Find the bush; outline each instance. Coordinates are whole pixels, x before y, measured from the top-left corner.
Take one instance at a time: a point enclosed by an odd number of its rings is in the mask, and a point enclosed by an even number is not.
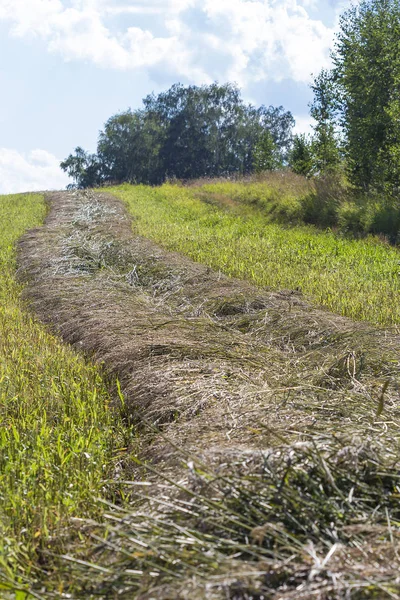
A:
[[[344,200],[345,194],[345,188],[341,177],[336,174],[330,174],[315,178],[315,190],[308,195],[302,200],[303,208],[303,217],[305,222],[325,227],[332,227],[338,225],[339,209]]]
[[[375,234],[387,236],[391,243],[399,243],[400,239],[400,203],[398,199],[392,197],[375,194],[351,197],[347,200],[343,202],[339,208],[338,217],[338,224],[340,229],[346,232],[369,234]]]
[[[369,232],[387,235],[391,243],[396,243],[400,241],[400,203],[398,199],[394,198],[384,198],[384,199],[374,203],[375,210],[373,215],[371,215],[371,222],[369,226]]]

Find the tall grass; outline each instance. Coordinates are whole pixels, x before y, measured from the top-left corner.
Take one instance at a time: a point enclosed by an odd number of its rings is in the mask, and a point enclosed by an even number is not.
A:
[[[321,228],[332,228],[341,233],[361,237],[371,234],[383,235],[392,243],[400,243],[400,198],[373,191],[365,193],[351,187],[340,172],[309,179],[289,171],[261,173],[234,181],[225,179],[204,179],[191,182],[189,187],[193,188],[196,196],[209,201],[213,199],[225,204],[230,200],[237,203],[237,211],[242,205],[260,209],[269,220],[286,224],[313,224]]]
[[[391,325],[400,323],[400,255],[397,249],[375,237],[357,240],[338,235],[330,230],[322,231],[307,225],[287,226],[273,221],[265,208],[270,201],[268,183],[256,183],[249,187],[242,183],[217,182],[187,188],[177,185],[167,184],[159,188],[123,185],[111,190],[127,204],[135,220],[135,227],[139,234],[153,239],[171,250],[176,250],[229,275],[249,280],[257,286],[275,289],[298,289],[318,304],[346,316],[379,324]],[[293,189],[286,199],[286,204],[298,202]],[[277,191],[273,188],[271,194],[276,197]]]
[[[315,183],[293,173],[285,172],[270,172],[272,173],[253,175],[244,179],[235,181],[223,179],[198,180],[190,183],[190,187],[194,196],[206,202],[213,202],[218,205],[227,206],[238,214],[248,214],[250,208],[261,211],[268,220],[288,224],[300,224],[312,217],[311,204],[316,196],[316,188]]]
[[[26,229],[40,224],[45,214],[45,205],[42,195],[33,194],[0,197],[0,221],[3,227],[0,242],[0,537],[0,589],[23,587],[26,577],[33,581],[48,567],[50,553],[62,551],[61,533],[72,517],[100,517],[100,512],[96,499],[103,490],[103,479],[110,474],[114,447],[118,442],[118,423],[113,427],[109,409],[109,396],[100,372],[54,337],[27,312],[21,298],[21,286],[16,280],[15,241]]]

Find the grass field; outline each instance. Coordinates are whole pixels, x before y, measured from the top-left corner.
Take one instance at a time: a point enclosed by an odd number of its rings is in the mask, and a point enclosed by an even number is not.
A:
[[[286,295],[267,294],[161,250],[146,240],[131,235],[131,222],[118,201],[86,191],[52,195],[52,214],[45,227],[25,237],[19,252],[20,277],[26,277],[25,294],[43,320],[57,326],[67,341],[104,361],[109,376],[118,374],[123,411],[111,400],[112,389],[100,371],[50,333],[28,311],[22,299],[23,286],[16,279],[16,241],[27,229],[41,224],[46,212],[42,195],[0,196],[0,221],[4,224],[0,247],[0,598],[8,600],[51,599],[223,600],[317,598],[321,600],[400,598],[398,544],[400,539],[399,484],[398,335],[326,314],[300,301],[289,306]],[[160,188],[122,186],[111,191],[126,201],[139,233],[221,271],[276,289],[301,287],[305,293],[331,309],[380,323],[398,323],[397,250],[377,239],[351,240],[306,226],[284,227],[261,206],[232,193],[213,187],[166,185]]]
[[[26,310],[21,298],[22,287],[15,279],[15,243],[25,230],[41,223],[45,215],[45,204],[42,196],[34,194],[0,197],[0,221],[2,225],[0,240],[0,526],[0,589],[24,587],[26,577],[31,581],[41,577],[39,563],[43,567],[49,559],[45,553],[62,551],[63,530],[72,517],[95,517],[100,515],[96,501],[111,463],[113,447],[118,438],[116,431],[118,423],[112,423],[108,407],[109,396],[99,371],[46,331]],[[16,598],[26,598],[22,592]]]
[[[400,323],[400,254],[396,248],[376,237],[369,237],[358,240],[304,225],[290,226],[274,222],[279,214],[295,214],[298,206],[294,188],[282,191],[276,183],[269,189],[267,184],[222,183],[218,182],[189,187],[167,184],[159,188],[124,185],[110,190],[126,203],[135,220],[135,231],[160,243],[168,249],[178,251],[229,275],[248,280],[258,286],[276,289],[297,289],[316,303],[334,312],[359,320],[366,320],[376,324],[395,325]]]

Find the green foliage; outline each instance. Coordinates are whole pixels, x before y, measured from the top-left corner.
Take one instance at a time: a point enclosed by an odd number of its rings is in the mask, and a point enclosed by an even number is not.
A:
[[[284,193],[284,184],[270,188],[267,181],[262,184],[222,182],[208,183],[203,191],[201,185],[190,189],[168,184],[156,189],[141,186],[113,188],[113,192],[125,201],[135,219],[135,225],[139,233],[161,243],[169,249],[185,253],[193,259],[233,276],[249,280],[256,285],[276,289],[300,289],[316,302],[344,315],[383,324],[400,323],[400,308],[397,300],[400,289],[398,262],[398,251],[372,237],[362,240],[347,239],[330,232],[320,232],[312,227],[302,226],[290,228],[274,223],[277,208],[268,215],[261,209],[273,199],[275,206],[292,204],[299,217],[309,193],[304,187],[300,201],[292,196],[292,180],[289,180],[288,193]]]
[[[248,170],[251,164],[252,141],[260,129],[259,119],[255,110],[242,102],[238,88],[230,84],[222,85],[213,84],[203,87],[174,85],[167,92],[149,96],[144,100],[145,109],[150,118],[156,118],[165,132],[165,137],[160,150],[160,158],[163,165],[164,176],[171,178],[188,179],[195,177]]]
[[[325,174],[333,172],[338,169],[341,161],[339,147],[335,132],[334,115],[335,92],[331,75],[328,71],[323,70],[319,76],[315,78],[313,85],[311,87],[314,93],[314,98],[310,112],[316,123],[314,127],[314,137],[312,146],[314,161],[313,170],[320,174]]]
[[[45,215],[44,197],[38,195],[0,196],[0,220],[2,227],[0,247],[0,418],[2,426],[0,432],[0,580],[15,584],[18,579],[34,572],[40,556],[47,551],[62,551],[61,533],[72,517],[97,517],[101,514],[96,499],[104,489],[104,479],[112,462],[113,445],[118,439],[108,406],[110,399],[99,370],[89,364],[54,337],[27,312],[20,296],[22,289],[15,279],[15,243],[28,227],[39,226]]]
[[[400,106],[399,102],[400,78],[400,55],[399,50],[400,28],[400,4],[398,0],[364,0],[358,5],[354,5],[342,16],[333,57],[335,66],[332,75],[333,85],[338,101],[339,116],[346,140],[346,155],[351,181],[360,189],[367,191],[373,189],[391,194],[397,194],[400,183]]]
[[[289,171],[277,171],[275,172],[266,172],[235,182],[224,180],[202,180],[192,188],[194,197],[198,198],[206,202],[214,202],[218,205],[225,205],[240,216],[247,216],[248,207],[258,210],[270,221],[278,222],[284,224],[299,224],[304,222],[304,204],[315,192],[314,183]]]
[[[392,243],[400,243],[400,201],[395,198],[385,196],[381,197],[377,194],[371,196],[372,202],[367,203],[366,212],[364,219],[364,223],[368,226],[368,230],[373,233],[380,233],[383,231],[389,238]]]
[[[93,187],[100,184],[101,180],[101,167],[96,155],[90,154],[85,151],[80,147],[76,147],[74,155],[70,154],[66,160],[60,163],[61,169],[69,175],[75,182],[75,186],[79,188]]]
[[[253,169],[255,147],[270,135],[274,145],[274,164],[280,164],[286,161],[292,138],[293,116],[281,107],[254,107],[243,102],[238,88],[231,84],[219,85],[215,83],[208,86],[190,86],[174,85],[167,91],[158,95],[149,95],[143,100],[144,108],[134,111],[129,110],[111,117],[100,134],[97,155],[88,155],[80,147],[60,165],[75,181],[79,187],[87,187],[108,182],[131,182],[157,184],[167,179],[189,179],[207,176],[248,173]]]
[[[262,127],[262,131],[266,131],[270,133],[278,153],[279,161],[286,165],[293,140],[292,132],[295,122],[291,113],[285,110],[283,106],[276,107],[270,106],[269,107],[261,106],[257,111],[259,115]]]
[[[128,111],[111,117],[105,124],[104,130],[100,132],[97,151],[99,164],[101,165],[101,181],[114,181],[118,182],[127,181],[139,183],[145,182],[162,183],[162,165],[159,154],[165,137],[165,132],[156,116],[149,116],[144,110]]]
[[[260,173],[264,171],[271,171],[276,170],[282,167],[282,160],[279,154],[279,150],[274,142],[272,134],[267,130],[262,133],[255,147],[253,157],[253,168],[256,173]]]
[[[323,227],[336,227],[338,223],[338,214],[340,207],[346,196],[346,190],[341,179],[340,174],[332,172],[323,174],[315,178],[313,191],[307,197],[303,199],[302,204],[303,209],[302,218],[304,222],[314,224]]]
[[[309,178],[312,174],[314,169],[314,160],[312,143],[304,133],[299,135],[294,135],[293,144],[289,157],[289,165],[293,172],[299,175],[303,175]]]

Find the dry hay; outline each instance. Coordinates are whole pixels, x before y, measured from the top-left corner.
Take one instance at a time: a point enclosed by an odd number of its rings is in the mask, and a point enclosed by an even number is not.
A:
[[[166,252],[148,240],[132,235],[132,224],[121,203],[107,194],[73,192],[49,194],[51,210],[44,226],[26,234],[19,244],[20,277],[27,283],[26,296],[36,313],[66,340],[105,365],[110,377],[118,377],[125,400],[123,409],[125,422],[142,430],[140,464],[147,462],[150,484],[145,498],[129,485],[133,504],[124,515],[114,506],[110,538],[95,551],[113,565],[110,576],[99,583],[111,599],[114,590],[144,598],[296,598],[399,597],[396,504],[396,482],[399,411],[399,336],[393,332],[350,321],[311,306],[296,292],[267,292],[214,272],[179,255]],[[144,552],[142,575],[130,575],[131,545],[139,532],[149,548],[155,534],[165,542],[149,584],[149,555]],[[128,479],[138,475],[136,463],[125,460],[117,477]],[[179,551],[188,556],[176,569],[176,580],[167,574]],[[189,553],[190,543],[196,549],[197,537],[200,551]],[[203,557],[209,548],[210,560]]]

